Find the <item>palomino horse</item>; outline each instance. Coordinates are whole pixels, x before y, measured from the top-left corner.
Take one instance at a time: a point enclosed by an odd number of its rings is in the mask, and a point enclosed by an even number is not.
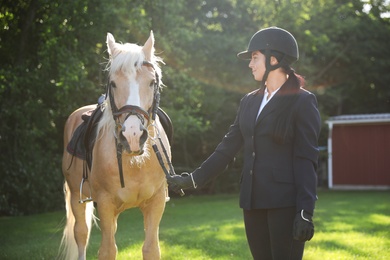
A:
[[[154,55],[154,37],[151,31],[150,36],[143,47],[133,44],[124,44],[116,43],[114,37],[108,32],[107,39],[107,46],[110,57],[108,65],[109,73],[109,83],[107,87],[106,99],[100,108],[103,112],[96,131],[97,135],[91,155],[93,159],[90,165],[90,171],[86,170],[85,161],[74,156],[64,149],[62,169],[65,179],[64,185],[67,216],[67,221],[64,231],[62,242],[62,256],[67,259],[85,259],[92,223],[95,218],[93,212],[95,203],[97,207],[102,237],[98,255],[100,259],[116,259],[117,249],[115,238],[118,217],[121,212],[132,207],[139,207],[143,214],[144,219],[145,239],[142,250],[144,259],[160,259],[160,252],[158,235],[160,222],[164,211],[167,195],[167,184],[162,165],[169,165],[171,153],[168,138],[156,113],[158,105],[161,71],[157,63],[162,61]],[[96,108],[96,104],[80,108],[71,114],[66,123],[64,133],[64,147],[68,145],[75,130],[83,121],[81,116],[86,112]],[[161,161],[153,151],[152,145],[156,145],[157,149],[166,153],[166,159]]]

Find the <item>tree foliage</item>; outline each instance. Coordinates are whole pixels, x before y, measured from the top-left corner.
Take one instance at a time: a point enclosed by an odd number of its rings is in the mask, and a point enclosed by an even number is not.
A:
[[[255,0],[194,0],[154,1],[150,0],[112,1],[88,0],[58,1],[36,0],[5,0],[0,7],[0,121],[0,147],[1,151],[0,168],[0,214],[28,214],[62,207],[62,176],[60,171],[63,127],[67,116],[75,109],[86,104],[93,103],[104,90],[106,75],[104,70],[107,56],[105,42],[106,32],[112,32],[118,41],[142,44],[152,29],[155,34],[157,51],[167,64],[163,67],[163,81],[166,86],[163,90],[161,104],[173,120],[175,131],[173,147],[174,164],[180,168],[193,168],[206,158],[214,149],[233,121],[240,98],[246,93],[257,87],[245,62],[238,60],[235,54],[245,49],[251,36],[259,29],[270,26],[278,26],[293,32],[300,46],[300,59],[294,68],[301,74],[305,75],[308,88],[316,93],[323,118],[340,114],[390,112],[390,50],[387,45],[390,40],[389,10],[388,1],[380,0],[365,1],[355,0],[277,0],[273,1]],[[326,134],[325,127],[320,140],[320,145],[325,145]],[[218,190],[226,191],[231,186],[223,184]]]

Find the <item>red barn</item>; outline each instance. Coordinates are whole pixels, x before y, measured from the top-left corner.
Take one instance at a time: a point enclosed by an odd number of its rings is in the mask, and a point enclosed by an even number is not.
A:
[[[329,127],[328,148],[328,187],[332,189],[390,189],[390,112],[383,114],[343,115],[328,118],[327,123]]]

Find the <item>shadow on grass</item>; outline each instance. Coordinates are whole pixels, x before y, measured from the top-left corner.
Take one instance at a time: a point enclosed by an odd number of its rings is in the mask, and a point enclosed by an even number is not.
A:
[[[321,241],[317,242],[310,242],[311,246],[319,248],[323,251],[333,252],[334,254],[343,255],[348,255],[351,257],[349,258],[337,258],[340,259],[355,259],[354,256],[364,257],[368,257],[371,255],[370,254],[363,250],[355,246],[351,246],[345,245],[342,241],[334,240],[326,240],[322,239]],[[324,259],[326,258],[321,258]]]
[[[377,232],[383,230],[389,229],[390,225],[390,221],[386,221],[382,223],[375,221],[374,215],[380,215],[386,217],[390,217],[390,193],[378,192],[362,192],[332,191],[330,192],[322,193],[322,198],[320,197],[316,207],[315,216],[314,220],[316,225],[317,230],[324,232],[343,231],[352,231],[368,233]]]
[[[308,253],[308,259],[334,259],[390,259],[388,249],[390,245],[390,192],[352,192],[320,191],[314,218],[316,229],[316,236],[305,246]],[[168,202],[160,226],[160,238],[162,253],[162,259],[203,259],[251,259],[249,249],[246,241],[242,214],[242,210],[238,206],[238,195],[201,196],[193,197],[188,195],[184,198],[175,198]],[[0,218],[0,259],[55,259],[62,234],[65,212],[57,212],[24,217]],[[131,209],[122,213],[119,218],[116,237],[119,254],[118,259],[142,259],[142,245],[144,240],[143,219],[141,212],[137,209]],[[92,233],[87,254],[88,259],[96,259],[101,240],[100,230],[94,227]]]
[[[316,229],[316,234],[312,242],[308,243],[309,248],[313,248],[316,251],[325,252],[332,256],[322,259],[332,259],[336,256],[340,259],[386,259],[382,252],[386,248],[390,245],[390,192],[360,191],[329,191],[327,192],[322,192],[316,207],[314,221]]]
[[[172,199],[167,205],[160,227],[160,241],[162,245],[162,255],[163,259],[250,259],[250,253],[246,241],[242,217],[242,212],[236,203],[237,197],[231,196],[225,196],[211,197],[207,196]],[[134,244],[141,245],[144,239],[142,226],[131,226],[131,222],[130,218],[138,218],[138,224],[142,219],[142,214],[137,210],[130,210],[122,214],[119,220],[117,238],[118,250],[125,251]],[[128,235],[126,238],[124,232]]]

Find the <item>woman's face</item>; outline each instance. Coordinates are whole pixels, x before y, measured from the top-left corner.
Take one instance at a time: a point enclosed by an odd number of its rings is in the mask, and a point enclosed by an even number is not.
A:
[[[252,69],[252,73],[256,81],[260,81],[262,80],[266,69],[265,66],[265,55],[264,55],[259,51],[255,51],[253,52],[252,53],[252,57],[248,67]]]

